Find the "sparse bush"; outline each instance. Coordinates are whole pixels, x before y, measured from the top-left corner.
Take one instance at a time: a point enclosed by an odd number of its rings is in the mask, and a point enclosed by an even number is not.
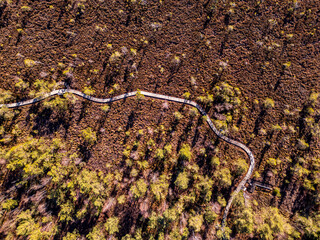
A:
[[[215,98],[215,101],[222,103],[228,103],[233,105],[234,106],[239,106],[241,103],[239,96],[241,93],[239,88],[233,87],[227,83],[223,82],[219,83],[214,87]]]
[[[279,163],[280,164],[281,161],[278,159],[273,158],[269,158],[267,161],[267,164],[272,167],[276,167]]]
[[[111,64],[115,64],[119,62],[121,60],[122,56],[122,54],[120,52],[116,51],[113,53],[112,54],[109,59],[109,61]]]
[[[277,197],[281,197],[280,189],[276,187],[273,189],[273,195]]]
[[[167,157],[170,156],[171,152],[172,154],[172,145],[170,144],[168,144],[164,146],[164,150],[165,154]]]
[[[191,157],[192,157],[191,148],[188,144],[183,144],[179,152],[179,158],[182,160],[190,161]]]
[[[312,92],[309,97],[309,99],[311,102],[311,104],[315,104],[316,103],[318,98],[320,95],[320,94],[316,92]]]
[[[94,95],[95,91],[91,86],[87,87],[84,87],[83,92],[85,94],[91,96],[89,95]]]
[[[178,219],[179,215],[178,210],[173,207],[174,208],[170,208],[165,211],[163,215],[167,223],[168,221],[168,223],[176,221]]]
[[[183,96],[185,99],[189,99],[191,94],[189,92],[185,92],[183,95]]]
[[[18,202],[17,201],[12,199],[7,199],[9,200],[4,201],[1,206],[2,208],[3,209],[9,211],[15,208],[18,204]]]
[[[15,87],[20,88],[18,89],[24,90],[28,88],[29,87],[29,83],[28,82],[24,82],[21,78],[19,78],[17,84],[16,82]]]
[[[211,158],[211,165],[214,167],[218,167],[220,164],[220,159],[217,157],[215,156]]]
[[[110,219],[109,217],[104,225],[107,232],[111,235],[116,233],[119,232],[119,218],[117,217],[110,217]]]
[[[220,196],[218,196],[217,201],[222,207],[225,207],[227,203],[224,197]]]
[[[235,218],[234,222],[235,228],[237,233],[252,233],[254,229],[254,226],[253,211],[250,205],[245,203],[242,191],[236,196],[235,201],[235,208],[233,211],[232,218]]]
[[[278,124],[274,125],[272,125],[272,130],[277,132],[282,130],[282,127]]]
[[[297,222],[299,225],[299,227],[301,230],[305,239],[319,239],[320,237],[320,214],[313,214],[307,217],[299,216],[298,214],[297,218]]]
[[[213,211],[209,209],[207,209],[204,216],[207,223],[210,224],[214,222],[218,215]]]
[[[305,150],[309,148],[309,144],[305,142],[306,141],[302,139],[298,139],[298,141],[297,146],[299,150]]]
[[[313,185],[313,181],[309,180],[310,179],[305,178],[303,183],[303,187],[309,191],[315,191],[315,186]]]
[[[196,232],[200,232],[201,228],[203,224],[203,215],[199,215],[201,214],[194,216],[193,216],[189,218],[188,223],[191,228]]]
[[[230,187],[232,183],[231,178],[231,174],[229,169],[225,168],[215,172],[214,176],[218,179],[220,186],[225,188]]]
[[[217,129],[222,133],[226,133],[228,130],[228,125],[226,121],[218,120],[214,120],[214,123]]]
[[[275,105],[274,100],[270,98],[266,98],[264,102],[264,108],[266,109],[270,109],[275,107]]]
[[[169,184],[168,180],[168,176],[164,175],[161,175],[159,179],[155,180],[152,184],[151,182],[151,192],[152,192],[154,196],[156,201],[160,201],[166,198],[166,196],[168,192]]]
[[[118,197],[117,200],[119,204],[124,204],[126,201],[126,195],[122,195]]]
[[[303,167],[298,163],[294,165],[295,166],[290,168],[290,169],[293,174],[297,177],[301,179],[302,178],[310,174],[310,171],[307,169]]]
[[[144,196],[147,191],[148,184],[147,186],[147,184],[143,179],[139,179],[136,183],[136,184],[131,187],[130,190],[135,198],[139,198]]]
[[[151,140],[148,140],[147,145],[149,151],[153,151],[152,150],[155,145],[155,143],[153,139],[149,139]]]
[[[3,103],[5,103],[13,99],[12,94],[10,91],[2,89],[0,89],[0,104]]]
[[[164,158],[165,158],[163,149],[157,149],[155,152],[155,157],[159,160],[164,160]]]
[[[101,110],[104,112],[109,112],[110,108],[110,106],[108,105],[103,105],[102,107],[101,105]]]
[[[33,60],[29,59],[25,59],[24,61],[24,65],[27,67],[32,67],[36,65],[36,62]]]
[[[143,128],[142,130],[141,128],[138,132],[138,136],[140,137],[143,136],[144,132]]]
[[[145,97],[142,93],[141,95],[141,92],[138,88],[136,95],[136,99],[139,101],[145,99]]]
[[[198,111],[197,108],[191,108],[189,112],[190,116],[192,117],[196,117],[198,115]]]
[[[245,159],[239,158],[235,163],[235,173],[237,176],[241,175],[247,171],[248,169],[248,164]]]
[[[61,111],[65,111],[68,110],[68,100],[60,97],[55,97],[55,98],[49,101],[45,101],[43,104],[44,107],[49,109]]]
[[[181,120],[183,117],[183,116],[180,112],[176,111],[175,113],[174,111],[174,116],[177,121]]]
[[[264,208],[261,214],[259,214],[259,220],[257,224],[258,224],[257,231],[258,234],[261,239],[272,239],[277,236],[281,236],[280,235],[289,237],[293,232],[293,228],[292,227],[288,222],[288,221],[284,216],[280,214],[278,209],[274,207]],[[262,219],[262,223],[261,221],[260,219]]]
[[[87,235],[87,239],[90,240],[104,240],[106,239],[103,232],[102,228],[103,227],[98,225],[96,226],[95,226],[91,232]]]
[[[206,104],[208,106],[212,106],[212,104],[214,100],[213,96],[212,94],[208,94],[207,92],[207,96],[201,96],[197,97],[197,100],[202,103]]]
[[[225,226],[224,231],[223,233],[221,229],[219,229],[217,230],[216,235],[217,239],[229,239],[230,237],[231,232],[232,234],[232,230],[230,228],[226,227]]]
[[[139,171],[137,169],[133,168],[130,173],[130,176],[135,177],[137,177],[139,175]]]
[[[14,111],[13,110],[6,107],[1,107],[0,110],[0,118],[3,118],[5,120],[11,120],[15,115]]]
[[[93,144],[97,141],[96,132],[93,131],[92,128],[89,127],[81,131],[81,135],[84,140],[87,144]]]
[[[180,57],[176,56],[174,56],[172,60],[173,67],[174,66],[178,66],[181,62]]]
[[[187,172],[183,172],[179,174],[175,182],[175,185],[179,187],[180,189],[184,190],[188,188],[189,180],[188,174]]]

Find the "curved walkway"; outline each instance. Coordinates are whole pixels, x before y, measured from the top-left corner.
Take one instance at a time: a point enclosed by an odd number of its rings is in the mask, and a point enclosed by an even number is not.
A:
[[[62,95],[65,93],[71,93],[86,99],[93,102],[100,103],[109,103],[117,101],[134,96],[138,93],[143,95],[147,97],[153,98],[175,102],[189,105],[197,108],[202,115],[206,116],[206,120],[211,129],[218,137],[231,144],[240,148],[245,151],[248,156],[250,161],[250,165],[248,170],[245,176],[232,194],[227,204],[223,215],[222,222],[222,230],[224,230],[225,225],[227,216],[234,198],[240,191],[244,186],[247,181],[251,176],[254,168],[255,162],[254,156],[248,147],[241,143],[231,139],[221,134],[215,127],[210,118],[204,110],[195,102],[188,100],[159,94],[142,91],[135,91],[109,98],[102,99],[93,97],[85,94],[79,91],[72,89],[61,89],[59,90],[55,90],[40,97],[20,102],[7,104],[0,104],[0,107],[4,107],[13,108],[33,104],[51,96],[58,95]]]

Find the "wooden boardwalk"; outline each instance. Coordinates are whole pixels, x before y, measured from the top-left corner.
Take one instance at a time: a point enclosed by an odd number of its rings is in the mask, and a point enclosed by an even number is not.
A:
[[[223,231],[226,223],[227,216],[231,206],[234,198],[240,191],[244,186],[251,176],[255,165],[255,160],[253,155],[250,149],[243,144],[239,142],[229,138],[223,135],[217,130],[209,116],[207,114],[196,102],[180,98],[143,91],[136,91],[127,93],[110,98],[106,98],[102,99],[93,97],[76,90],[67,88],[68,89],[63,89],[55,90],[40,97],[28,100],[15,103],[4,104],[0,104],[0,108],[3,107],[14,108],[29,105],[43,100],[49,97],[57,95],[62,95],[66,93],[71,93],[88,100],[93,102],[106,104],[124,99],[135,96],[138,94],[144,95],[146,97],[175,102],[192,106],[198,109],[199,112],[204,116],[206,116],[206,120],[211,130],[220,138],[228,143],[240,148],[248,155],[250,164],[248,171],[244,177],[238,185],[228,201],[223,216],[221,226]]]

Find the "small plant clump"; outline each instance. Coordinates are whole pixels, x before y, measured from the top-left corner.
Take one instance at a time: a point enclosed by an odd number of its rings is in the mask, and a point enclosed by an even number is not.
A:
[[[189,180],[188,174],[187,172],[183,172],[179,174],[175,182],[175,185],[179,187],[180,189],[185,190],[188,188]]]
[[[115,64],[119,63],[120,59],[121,61],[122,55],[120,52],[116,51],[113,53],[112,54],[109,59],[109,61],[111,64]]]
[[[37,63],[33,60],[29,59],[25,59],[24,62],[25,66],[29,68],[35,66],[36,64]]]
[[[174,116],[177,121],[181,120],[183,117],[183,116],[179,111],[175,111],[177,112],[174,112]]]
[[[200,232],[201,228],[201,227],[203,224],[203,215],[195,215],[197,216],[190,217],[188,221],[190,227],[196,232]]]
[[[106,113],[110,111],[110,106],[108,105],[103,105],[102,107],[101,105],[101,110]]]
[[[131,187],[130,190],[135,198],[137,199],[142,197],[146,194],[148,186],[146,182],[142,179],[139,179],[136,183],[136,184]]]
[[[112,235],[118,232],[119,232],[119,218],[115,217],[110,217],[112,218],[108,218],[105,224],[104,223],[105,228],[108,233],[108,234]]]
[[[90,96],[90,95],[94,95],[95,93],[95,91],[91,86],[87,86],[89,87],[85,87],[83,90],[83,93]]]
[[[274,100],[270,98],[266,98],[264,102],[264,108],[266,109],[270,109],[275,107],[275,105]]]
[[[297,145],[298,149],[303,150],[305,150],[309,148],[309,144],[305,142],[306,141],[302,139],[298,139],[298,141]]]
[[[97,140],[96,132],[93,131],[92,128],[89,127],[81,131],[81,135],[84,141],[88,144],[94,144]]]
[[[13,98],[11,91],[6,90],[2,89],[0,89],[0,104],[5,103],[6,103],[12,100]]]
[[[138,88],[136,95],[136,99],[139,101],[146,99],[145,98],[145,97]]]
[[[190,161],[192,156],[191,149],[191,147],[187,144],[183,144],[179,152],[179,157],[181,160]]]

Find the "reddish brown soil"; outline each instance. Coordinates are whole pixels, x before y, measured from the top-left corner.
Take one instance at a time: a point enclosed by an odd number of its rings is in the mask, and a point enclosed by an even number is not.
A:
[[[271,181],[285,192],[280,200],[274,200],[273,196],[254,193],[254,197],[260,199],[266,205],[275,204],[291,214],[304,207],[303,201],[305,193],[295,190],[294,183],[283,185],[287,168],[286,157],[295,155],[312,156],[320,155],[319,141],[311,139],[309,152],[302,154],[293,147],[296,138],[303,136],[284,132],[270,134],[271,125],[282,125],[285,120],[283,110],[287,108],[291,110],[302,109],[312,91],[320,91],[319,1],[298,1],[296,8],[292,1],[235,1],[234,6],[230,1],[208,0],[155,1],[147,0],[146,5],[127,3],[131,1],[86,1],[84,12],[80,15],[75,1],[26,1],[14,0],[12,4],[6,4],[0,8],[0,87],[14,92],[18,100],[24,95],[14,87],[18,77],[30,83],[41,77],[40,72],[48,73],[44,80],[54,79],[58,82],[67,82],[71,88],[80,90],[89,85],[96,91],[94,95],[100,97],[110,97],[109,91],[115,83],[121,87],[115,95],[138,89],[179,97],[189,91],[193,100],[207,92],[211,92],[217,82],[223,81],[241,89],[242,117],[234,122],[239,128],[239,132],[231,132],[230,136],[248,145],[252,150],[257,160],[256,171],[263,172],[266,159],[273,156],[282,159],[284,164],[279,174]],[[173,113],[183,106],[169,103],[169,110],[164,110],[160,101],[143,100],[139,104],[134,98],[112,104],[110,113],[104,114],[96,104],[78,100],[69,113],[57,115],[45,112],[29,123],[27,119],[31,112],[39,113],[40,103],[32,107],[23,107],[16,122],[23,128],[25,136],[37,129],[40,136],[63,136],[70,141],[70,148],[79,146],[79,135],[81,130],[89,126],[98,132],[98,142],[88,153],[89,165],[93,168],[105,169],[106,162],[120,161],[126,143],[125,131],[131,130],[130,142],[134,140],[138,130],[163,124],[166,129],[172,127]],[[195,153],[202,147],[210,148],[211,142],[217,140],[206,125],[199,125],[196,119],[192,120],[192,130],[186,131],[185,127],[189,120],[187,116],[170,136],[159,136],[160,146],[171,140],[176,148],[180,142],[193,143]],[[246,158],[244,154],[221,142],[219,146],[221,156],[231,162],[234,157]],[[111,64],[109,58],[114,51],[125,52],[124,46],[129,51],[117,66]],[[57,71],[59,62],[74,68],[72,77],[68,78]],[[275,108],[266,112],[262,111],[262,103],[267,96],[275,101]],[[39,62],[36,66],[27,69],[23,63],[25,57]],[[289,122],[298,128],[302,117],[296,114]],[[22,11],[21,6],[31,6],[32,11]],[[267,135],[258,134],[260,128],[267,129]],[[180,64],[172,62],[175,56],[179,56]],[[137,55],[130,54],[130,48],[136,49]],[[220,66],[224,62],[228,63],[225,69]],[[196,78],[196,84],[192,84],[191,77]],[[292,65],[286,68],[283,64],[288,62]],[[270,147],[265,145],[267,140],[271,143]],[[23,29],[23,33],[18,33],[17,29]],[[209,109],[210,116],[214,109]]]

